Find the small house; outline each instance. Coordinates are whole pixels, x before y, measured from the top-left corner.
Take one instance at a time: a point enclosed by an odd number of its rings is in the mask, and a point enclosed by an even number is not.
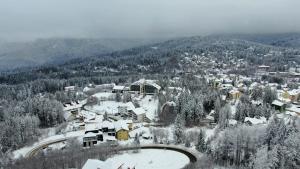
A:
[[[85,134],[83,138],[83,147],[91,147],[95,145],[96,143],[97,145],[97,137],[96,133],[90,133],[92,132]]]
[[[107,133],[108,136],[115,136],[115,127],[113,123],[108,121],[103,121],[101,125],[101,129],[103,133]]]
[[[274,100],[272,103],[272,105],[275,109],[276,110],[281,111],[281,112],[285,110],[286,106],[286,104],[278,100]]]
[[[144,121],[146,112],[145,111],[144,109],[140,107],[141,108],[136,108],[133,110],[131,116],[132,114],[132,119],[133,121],[142,122]]]
[[[234,89],[230,91],[229,91],[228,95],[229,93],[229,98],[233,100],[235,100],[239,99],[242,94],[239,90],[235,89]]]
[[[250,125],[252,125],[265,124],[267,121],[265,117],[255,118],[246,117],[244,121],[246,123]]]
[[[265,65],[262,65],[258,66],[258,70],[257,68],[258,72],[265,72],[269,71],[270,67],[270,66]]]
[[[112,92],[115,93],[123,93],[123,92],[125,88],[125,86],[119,86],[117,85],[113,87]]]
[[[103,141],[103,134],[101,130],[99,130],[99,128],[97,124],[86,124],[85,127],[85,134],[92,133],[96,134],[97,141]]]
[[[116,130],[116,138],[119,140],[128,140],[129,138],[129,130],[128,126],[125,121],[119,120],[121,121],[117,121],[115,124]]]
[[[84,104],[79,103],[77,100],[76,102],[72,102],[64,103],[63,105],[63,109],[65,112],[69,112],[74,115],[78,115],[78,114],[80,111],[83,105]]]
[[[64,90],[67,92],[71,92],[76,90],[76,86],[67,86],[63,88],[65,89]]]

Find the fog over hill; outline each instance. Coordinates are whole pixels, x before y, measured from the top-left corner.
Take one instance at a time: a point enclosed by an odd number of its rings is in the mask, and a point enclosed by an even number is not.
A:
[[[147,39],[148,40],[140,39],[80,39],[70,38],[66,39],[62,38],[54,38],[50,39],[40,39],[30,42],[0,42],[0,70],[12,69],[22,67],[38,66],[44,64],[54,64],[63,63],[66,61],[77,58],[83,58],[112,52],[117,50],[121,50],[133,47],[147,44],[156,42],[159,40]]]

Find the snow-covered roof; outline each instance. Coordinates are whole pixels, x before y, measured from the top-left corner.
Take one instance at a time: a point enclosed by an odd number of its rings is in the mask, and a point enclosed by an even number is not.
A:
[[[132,111],[137,115],[145,114],[145,109],[141,107],[140,108],[136,108]]]
[[[133,83],[133,85],[139,85],[143,84],[150,85],[158,89],[159,90],[162,88],[160,86],[156,84],[155,80],[151,80],[141,79]]]
[[[101,125],[102,128],[114,129],[115,128],[113,123],[108,121],[103,121]]]
[[[300,94],[300,90],[298,89],[294,89],[290,91],[288,91],[289,96],[290,95],[296,95]]]
[[[63,110],[66,111],[68,111],[80,108],[83,106],[83,103],[79,102],[78,103],[76,102],[72,102],[68,104],[64,104]]]
[[[115,86],[114,85],[113,90],[124,90],[125,86]]]
[[[180,87],[168,87],[169,90],[173,90],[182,91],[182,88]]]
[[[98,130],[99,126],[96,124],[85,124],[85,131],[89,131]]]
[[[260,117],[259,119],[255,118],[246,117],[244,121],[245,122],[250,122],[250,123],[255,125],[260,124],[266,123],[266,121],[267,121],[265,117]]]
[[[63,88],[66,90],[64,91],[68,91],[75,90],[76,87],[74,86],[67,86]]]
[[[84,137],[96,137],[98,135],[95,133],[89,132],[85,134]]]
[[[84,121],[87,122],[91,120],[96,118],[96,114],[92,112],[86,111],[82,111],[80,112],[81,116],[85,117],[84,118]]]
[[[214,120],[214,117],[209,115],[208,116],[207,114],[206,119],[210,120]]]
[[[278,100],[274,100],[272,103],[272,105],[281,106],[285,105],[284,104],[284,103]]]
[[[144,138],[150,138],[152,136],[148,133],[143,133],[142,136]]]
[[[131,120],[122,120],[127,124],[133,123],[133,121]]]
[[[125,130],[129,130],[128,127],[127,123],[125,121],[121,120],[118,121],[114,123],[115,125],[115,126],[116,131],[123,130],[121,129]]]
[[[287,110],[285,114],[292,116],[298,116],[298,114],[294,112],[288,111]]]
[[[295,112],[296,113],[300,113],[300,106],[292,105],[292,106],[285,109],[288,111]]]
[[[128,102],[126,103],[127,109],[128,111],[136,109],[135,108],[135,107],[133,103],[132,102]]]
[[[229,92],[230,94],[234,94],[239,93],[239,90],[235,88],[230,91]]]
[[[270,66],[264,65],[261,65],[257,67],[261,68],[270,68]]]
[[[251,100],[251,103],[255,105],[261,105],[263,103],[261,102],[263,101],[259,100],[254,101],[256,100]]]
[[[237,121],[233,119],[229,119],[229,124],[232,125],[236,125],[237,123]]]

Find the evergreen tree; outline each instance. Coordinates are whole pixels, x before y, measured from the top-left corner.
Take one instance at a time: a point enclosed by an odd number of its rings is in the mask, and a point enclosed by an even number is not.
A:
[[[116,102],[120,102],[122,98],[121,94],[118,92],[117,92],[115,97],[116,101]]]
[[[219,115],[219,122],[218,124],[220,129],[224,129],[229,126],[229,120],[231,117],[231,109],[229,105],[227,104],[220,110]]]
[[[185,147],[190,147],[191,145],[190,140],[189,139],[185,139]]]
[[[108,114],[105,110],[105,112],[103,116],[103,120],[106,121],[108,120]]]
[[[201,129],[199,133],[198,140],[196,147],[196,148],[199,152],[203,152],[202,153],[206,151],[207,147],[205,140],[205,136],[206,138],[204,131]]]
[[[277,99],[277,95],[276,91],[272,90],[270,87],[266,87],[264,90],[263,101],[265,102],[263,103],[270,104],[275,100]]]
[[[137,132],[135,135],[134,142],[136,146],[139,146],[140,144],[139,136]]]
[[[156,144],[158,143],[158,140],[156,135],[154,135],[153,139],[153,143]]]
[[[257,100],[262,99],[263,95],[263,91],[262,88],[258,87],[254,87],[251,94],[251,98],[254,100]]]
[[[219,97],[217,97],[217,98],[214,105],[214,109],[215,113],[214,114],[214,118],[215,122],[218,122],[219,118],[219,114],[221,109],[221,102]]]
[[[184,120],[182,115],[180,114],[178,114],[175,120],[174,125],[173,134],[174,136],[174,140],[176,144],[180,144],[184,142]]]

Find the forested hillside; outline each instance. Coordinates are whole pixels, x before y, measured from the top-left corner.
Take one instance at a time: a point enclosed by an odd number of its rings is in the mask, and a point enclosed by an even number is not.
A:
[[[282,71],[288,67],[296,65],[300,63],[300,50],[291,48],[278,47],[231,38],[215,36],[209,36],[207,37],[198,37],[182,38],[171,40],[161,43],[132,48],[126,50],[113,52],[110,54],[101,54],[91,57],[84,57],[72,60],[62,64],[41,67],[29,69],[24,69],[3,73],[0,77],[0,82],[3,83],[13,84],[40,79],[54,78],[55,79],[66,79],[83,77],[104,76],[111,74],[116,74],[120,75],[131,74],[137,70],[141,73],[150,73],[173,72],[182,68],[187,65],[179,62],[186,56],[195,57],[195,56],[199,59],[209,58],[213,59],[217,62],[234,62],[240,59],[247,60],[251,65],[264,64],[272,66],[275,71]]]
[[[0,70],[4,70],[23,67],[30,67],[39,66],[43,64],[60,64],[72,59],[77,58],[83,58],[92,56],[96,56],[105,53],[110,53],[117,50],[121,50],[150,43],[157,40],[130,39],[84,39],[58,38],[54,39],[40,39],[30,42],[0,42]]]

